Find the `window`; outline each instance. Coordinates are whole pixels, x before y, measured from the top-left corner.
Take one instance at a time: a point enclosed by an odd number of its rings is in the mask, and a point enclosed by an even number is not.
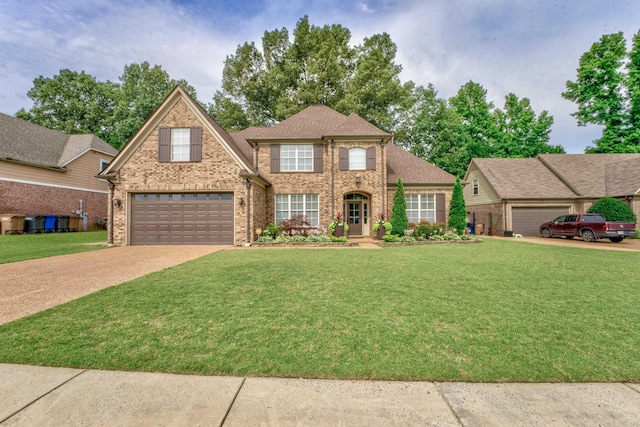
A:
[[[281,145],[280,161],[281,159],[280,170],[284,172],[289,171],[313,171],[313,145]]]
[[[175,128],[171,130],[171,161],[190,161],[190,128]]]
[[[479,195],[479,181],[478,179],[474,179],[473,182],[473,195]]]
[[[349,170],[366,170],[366,150],[363,148],[350,148],[349,151]]]
[[[102,159],[100,161],[100,172],[104,171],[105,168],[109,165],[110,161]]]
[[[435,196],[431,194],[409,194],[405,196],[406,200],[406,211],[409,223],[419,224],[422,221],[428,221],[432,223],[436,223],[436,215]]]
[[[275,202],[275,222],[278,224],[285,220],[290,218],[295,215],[303,215],[310,224],[314,226],[319,226],[319,213],[318,195],[310,194],[286,194],[284,195],[276,195]]]

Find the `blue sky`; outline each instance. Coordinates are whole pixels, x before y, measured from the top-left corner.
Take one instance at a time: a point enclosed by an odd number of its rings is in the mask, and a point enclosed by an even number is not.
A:
[[[397,61],[404,68],[400,79],[422,85],[433,84],[441,97],[449,98],[464,84],[472,79],[488,90],[488,99],[502,109],[507,93],[529,98],[535,111],[547,110],[554,118],[550,143],[562,145],[570,153],[581,153],[602,131],[597,126],[578,127],[571,114],[577,106],[561,97],[567,80],[575,80],[579,57],[603,35],[623,31],[628,43],[640,27],[640,3],[636,0],[513,1],[501,0],[327,0],[242,1],[208,0],[3,0],[0,9],[0,106],[0,112],[13,115],[18,110],[33,105],[26,95],[38,76],[52,77],[65,68],[89,73],[98,79],[117,81],[125,65],[146,61],[160,65],[175,79],[184,78],[196,88],[200,100],[209,102],[221,83],[224,60],[244,41],[254,41],[259,45],[263,32],[285,27],[292,32],[301,16],[308,15],[312,25],[340,24],[351,30],[353,46],[376,33],[387,32],[398,47]]]

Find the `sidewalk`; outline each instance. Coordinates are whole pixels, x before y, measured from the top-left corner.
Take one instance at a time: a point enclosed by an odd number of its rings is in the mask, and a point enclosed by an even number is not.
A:
[[[148,373],[101,371],[0,364],[0,426],[116,425],[215,426],[290,426],[297,425],[320,426],[387,426],[391,425],[492,426],[551,425],[556,426],[640,426],[640,384],[492,384],[318,380],[226,377],[209,377]]]

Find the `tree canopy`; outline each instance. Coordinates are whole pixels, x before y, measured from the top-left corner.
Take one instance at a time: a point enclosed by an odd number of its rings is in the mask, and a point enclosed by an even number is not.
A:
[[[573,115],[581,127],[590,124],[603,126],[602,136],[594,142],[596,146],[587,148],[588,153],[613,153],[640,152],[640,79],[640,31],[633,37],[631,50],[627,52],[625,40],[622,31],[614,34],[603,35],[600,40],[592,44],[591,48],[580,57],[576,81],[566,81],[566,91],[562,93],[563,97],[577,104],[578,109]]]
[[[101,82],[83,71],[79,73],[66,69],[51,78],[39,77],[34,80],[34,86],[26,95],[35,102],[30,110],[22,109],[15,114],[18,118],[69,134],[94,133],[118,149],[127,142],[159,105],[169,92],[179,85],[196,99],[196,90],[184,80],[174,80],[159,65],[151,66],[147,61],[140,64],[131,64],[125,67],[119,83],[109,81]]]

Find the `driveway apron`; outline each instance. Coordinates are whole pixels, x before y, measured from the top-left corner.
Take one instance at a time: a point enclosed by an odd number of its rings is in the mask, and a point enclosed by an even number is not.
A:
[[[123,246],[87,252],[5,264],[0,264],[0,325],[69,301],[111,286],[126,282],[153,272],[177,265],[226,248],[226,246]]]

